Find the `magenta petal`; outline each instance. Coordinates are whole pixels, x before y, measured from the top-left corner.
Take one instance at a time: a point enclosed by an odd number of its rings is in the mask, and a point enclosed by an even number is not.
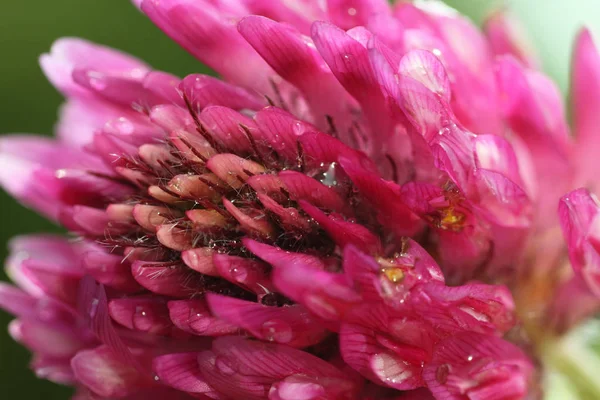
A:
[[[96,70],[91,68],[75,68],[73,72],[73,79],[76,83],[112,103],[127,107],[134,105],[139,105],[145,107],[161,104],[164,100],[159,96],[145,89],[140,79],[132,79],[127,77],[115,76]]]
[[[179,328],[185,331],[196,335],[205,336],[222,336],[237,333],[239,328],[212,315],[207,306],[205,300],[175,300],[168,302],[169,313],[171,321]]]
[[[160,104],[175,104],[183,107],[184,103],[178,90],[178,87],[181,81],[179,78],[171,74],[159,71],[150,71],[144,78],[142,83],[145,90],[152,94],[152,98],[160,99]],[[142,104],[146,106],[150,104]]]
[[[358,26],[365,26],[375,15],[382,14],[390,14],[390,8],[385,0],[327,0],[328,15],[332,22],[343,29],[349,29]]]
[[[245,247],[257,256],[263,260],[274,266],[284,268],[288,265],[293,264],[299,264],[320,269],[325,269],[324,260],[318,257],[306,254],[291,252],[246,238],[243,241]]]
[[[224,106],[236,110],[241,110],[246,109],[253,110],[257,110],[261,108],[266,104],[265,100],[242,88],[227,83],[215,78],[206,75],[196,74],[185,77],[179,86],[179,88],[187,98],[194,110],[200,111],[209,106]]]
[[[338,321],[351,312],[354,307],[362,301],[361,297],[351,287],[346,277],[341,274],[329,273],[316,268],[312,265],[292,264],[275,268],[272,278],[273,282],[279,291],[291,299],[303,305],[312,312],[323,319],[331,321]]]
[[[52,325],[42,321],[32,320],[14,320],[11,324],[10,332],[13,338],[37,353],[43,354],[45,356],[57,358],[67,358],[71,357],[79,350],[86,347],[87,343],[79,336],[79,332],[73,330],[71,326]]]
[[[450,101],[451,95],[450,82],[443,65],[435,55],[425,50],[413,50],[402,57],[399,66],[399,74],[413,78],[422,84],[432,92],[441,96],[446,102]]]
[[[254,118],[257,125],[260,129],[264,138],[271,147],[280,155],[290,162],[296,162],[298,151],[298,137],[303,135],[306,132],[312,132],[317,130],[317,128],[306,122],[299,120],[291,114],[279,108],[270,106],[262,109],[257,113]]]
[[[330,364],[312,355],[291,347],[248,340],[238,337],[227,337],[216,339],[213,343],[213,352],[200,353],[199,360],[202,373],[207,382],[219,392],[234,398],[255,399],[264,399],[267,395],[272,384],[294,375],[303,375],[307,378],[320,378],[322,385],[327,385],[332,392],[341,398],[351,398],[356,395],[357,385],[350,380],[339,370]]]
[[[109,311],[111,318],[120,324],[130,329],[153,334],[167,334],[173,326],[170,320],[166,301],[160,298],[138,297],[127,297],[129,298],[114,299],[109,302]]]
[[[377,237],[365,227],[361,225],[343,220],[340,216],[327,215],[316,207],[305,201],[300,201],[301,208],[305,211],[331,236],[338,246],[342,248],[348,245],[353,245],[370,254],[379,254],[381,251],[381,244],[378,237]]]
[[[599,221],[600,207],[596,198],[585,189],[578,189],[562,197],[559,206],[559,215],[563,234],[566,239],[572,268],[583,277],[589,287],[596,295],[600,295],[600,275],[599,271],[600,265],[600,238]]]
[[[117,359],[110,349],[106,346],[101,346],[94,349],[81,351],[72,359],[71,364],[75,375],[78,381],[100,396],[107,397],[122,397],[134,393],[144,386],[149,385],[149,379],[140,375],[138,371],[130,366],[123,363]]]
[[[178,390],[191,393],[210,393],[214,390],[203,380],[197,359],[199,353],[181,353],[179,354],[173,354],[165,355],[155,358],[153,362],[153,368],[157,375],[163,383]]]
[[[37,302],[35,298],[28,294],[24,291],[12,285],[2,282],[0,285],[0,308],[18,317],[26,317],[32,314]]]
[[[53,85],[67,95],[78,96],[85,92],[72,82],[72,72],[75,67],[84,68],[91,67],[103,72],[115,73],[133,78],[142,78],[148,70],[148,66],[137,59],[113,49],[95,44],[82,39],[72,38],[62,38],[53,43],[50,53],[40,56],[40,63],[44,72]]]
[[[192,3],[175,0],[156,1],[152,0],[144,0],[141,5],[142,11],[160,28],[169,36],[201,61],[221,74],[225,79],[248,88],[259,89],[269,88],[269,77],[274,74],[268,66],[243,39],[236,29],[236,21],[221,14],[210,2],[204,1]],[[245,68],[240,68],[229,60],[244,59]]]
[[[213,254],[213,262],[220,276],[229,281],[243,288],[258,294],[263,294],[273,288],[273,286],[268,277],[266,265],[258,261],[241,257],[222,254]]]
[[[316,207],[341,213],[351,217],[351,212],[344,199],[332,189],[318,181],[301,173],[293,171],[281,171],[278,175],[290,195],[291,199],[297,201],[304,200]]]
[[[210,136],[226,150],[236,154],[247,154],[252,148],[252,143],[248,135],[257,130],[256,129],[254,122],[249,118],[229,108],[220,106],[211,106],[204,109],[200,115],[199,119]]]
[[[376,333],[369,329],[357,325],[343,324],[340,333],[340,350],[345,361],[353,368],[369,379],[380,384],[400,390],[408,390],[417,388],[423,385],[421,377],[421,365],[409,363],[398,355],[382,346],[376,338]]]
[[[346,173],[347,173],[354,184],[361,193],[374,207],[378,215],[378,219],[382,224],[401,236],[404,235],[409,236],[415,233],[420,226],[417,216],[403,203],[400,193],[400,188],[392,182],[386,181],[373,173],[361,168],[351,161],[342,157],[339,162]]]
[[[577,156],[576,161],[579,168],[579,180],[576,184],[588,187],[592,184],[597,189],[598,179],[593,171],[593,167],[599,144],[597,128],[599,121],[596,110],[600,107],[600,56],[593,40],[591,33],[587,30],[582,30],[579,34],[576,42],[572,64],[571,94],[574,126],[576,137],[576,148]]]
[[[141,285],[154,293],[181,298],[186,297],[198,289],[193,287],[194,281],[193,277],[196,273],[180,265],[174,266],[160,262],[137,261],[133,262],[131,269],[134,279]]]
[[[485,32],[495,55],[503,55],[510,54],[514,56],[530,68],[540,68],[541,62],[530,40],[525,31],[525,29],[517,18],[508,11],[502,10],[496,12],[485,21]]]
[[[318,378],[310,378],[300,375],[293,375],[285,379],[272,385],[269,391],[269,400],[308,400],[322,398],[326,397],[327,394],[325,388],[320,383]]]
[[[246,330],[259,339],[295,347],[306,347],[320,342],[327,334],[321,323],[316,319],[303,307],[298,305],[279,307],[271,307],[256,303],[213,294],[208,294],[207,299],[210,309],[216,316],[225,320]]]
[[[52,382],[63,385],[76,385],[76,380],[71,367],[69,359],[55,358],[36,355],[31,363],[31,367],[36,374],[37,378],[46,379]]]
[[[349,96],[328,69],[309,38],[303,36],[292,28],[288,26],[263,17],[255,16],[248,16],[240,21],[238,28],[241,34],[281,77],[295,86],[303,93],[313,112],[319,116],[319,124],[324,126],[325,120],[324,115],[329,115],[344,124],[344,108],[349,100]],[[345,128],[341,131],[345,135]],[[322,95],[327,92],[327,96]]]
[[[436,397],[451,400],[462,400],[466,396],[479,399],[496,398],[501,392],[504,399],[516,400],[526,397],[533,372],[533,366],[524,353],[516,346],[497,337],[471,333],[463,333],[448,338],[439,343],[435,349],[432,361],[424,367],[423,377],[428,387]]]
[[[476,283],[469,283],[462,286],[452,287],[446,286],[439,283],[431,283],[423,285],[422,290],[426,295],[423,299],[423,303],[415,304],[419,310],[434,309],[424,317],[439,329],[451,332],[458,328],[481,333],[506,332],[514,326],[516,318],[514,314],[515,306],[511,293],[505,286]],[[437,305],[432,308],[432,302]]]

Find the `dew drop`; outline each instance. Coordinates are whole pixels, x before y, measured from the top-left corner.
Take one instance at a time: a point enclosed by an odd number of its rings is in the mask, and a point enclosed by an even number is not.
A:
[[[329,165],[329,166],[327,170],[323,175],[322,179],[320,179],[320,182],[327,186],[334,186],[337,184],[336,175],[336,163],[334,162]],[[323,164],[320,166],[324,166]]]
[[[299,122],[295,122],[292,128],[293,132],[296,136],[300,136],[304,134],[305,130],[304,126]]]
[[[246,268],[236,267],[232,267],[229,271],[230,274],[232,278],[233,279],[238,282],[243,282],[247,279],[248,272]]]
[[[91,303],[89,313],[90,317],[93,318],[96,316],[98,310],[99,300],[100,299],[94,298]]]
[[[451,132],[450,128],[446,127],[442,127],[438,132],[439,135],[441,136],[449,134]]]
[[[261,330],[265,340],[272,341],[279,343],[288,343],[292,340],[294,335],[292,329],[290,325],[284,321],[275,319],[277,320],[270,320],[266,322],[262,325]]]
[[[473,355],[469,355],[467,358],[467,361],[471,362],[473,359],[474,358]]]
[[[95,71],[89,71],[87,74],[89,81],[90,86],[96,90],[101,91],[105,89],[107,85],[105,79],[104,80],[104,75]]]
[[[347,11],[350,16],[355,16],[357,14],[357,10],[354,8],[352,7],[347,10]]]
[[[134,130],[134,126],[132,122],[128,119],[123,117],[121,117],[114,121],[114,128],[120,133],[128,135],[133,134]]]

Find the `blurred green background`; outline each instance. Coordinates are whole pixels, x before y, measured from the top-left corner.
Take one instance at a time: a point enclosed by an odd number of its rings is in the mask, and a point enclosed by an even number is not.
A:
[[[56,111],[62,100],[60,96],[46,81],[37,64],[38,56],[49,49],[55,39],[62,36],[78,36],[127,51],[145,60],[156,68],[174,73],[181,76],[202,70],[202,66],[164,36],[126,0],[30,0],[10,1],[4,0],[0,12],[0,131],[8,133],[25,132],[51,134],[56,118]],[[570,46],[575,33],[579,26],[586,24],[600,32],[600,0],[508,0],[449,0],[447,1],[479,22],[492,8],[508,4],[523,20],[542,56],[546,70],[557,80],[564,91],[567,87]],[[38,379],[27,369],[29,354],[9,338],[5,329],[11,317],[0,311],[0,387],[3,399],[67,399],[71,391]],[[6,259],[6,242],[14,235],[36,232],[59,231],[56,227],[17,204],[5,194],[0,191],[0,259]]]

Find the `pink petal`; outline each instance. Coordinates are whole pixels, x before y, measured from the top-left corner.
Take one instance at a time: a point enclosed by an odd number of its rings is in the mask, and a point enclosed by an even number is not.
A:
[[[346,277],[341,274],[330,273],[315,268],[312,264],[305,265],[297,263],[276,267],[272,276],[272,281],[279,291],[294,301],[303,305],[312,312],[321,318],[331,321],[343,319],[345,315],[351,312],[354,307],[362,301],[361,297],[351,287]]]
[[[198,353],[181,353],[179,354],[173,354],[165,355],[155,358],[153,363],[153,367],[157,375],[163,383],[178,390],[191,393],[211,393],[215,391],[203,380],[197,359]]]
[[[213,262],[220,276],[229,281],[245,289],[258,294],[262,294],[267,293],[273,289],[273,286],[269,279],[267,272],[267,266],[259,261],[241,257],[222,254],[214,254],[213,258]]]
[[[195,276],[196,273],[182,266],[171,266],[161,262],[134,261],[132,265],[132,274],[135,280],[141,285],[154,293],[159,294],[176,297],[186,297],[192,294],[197,290]]]
[[[571,94],[574,127],[576,136],[576,159],[579,175],[577,184],[588,187],[597,185],[597,178],[594,173],[593,168],[598,150],[597,128],[599,123],[597,111],[600,106],[599,100],[600,94],[600,57],[594,43],[591,33],[587,30],[582,30],[579,34],[576,42],[572,64]]]
[[[361,168],[349,160],[341,157],[340,164],[361,194],[375,209],[380,223],[401,236],[403,235],[410,236],[415,233],[419,226],[418,219],[403,202],[400,195],[399,187],[392,182],[386,181],[373,173]]]
[[[213,249],[206,247],[201,248],[196,248],[187,250],[182,253],[182,259],[187,266],[196,271],[206,275],[215,276],[219,276],[218,272],[213,262],[213,255],[215,251]]]
[[[0,307],[7,312],[18,317],[26,317],[32,314],[37,304],[37,300],[26,292],[14,286],[7,283],[1,282],[0,285]]]
[[[533,371],[533,366],[526,356],[518,347],[495,336],[489,336],[472,333],[464,333],[448,338],[438,344],[434,353],[432,362],[426,365],[422,376],[435,397],[451,400],[458,400],[467,397],[486,399],[486,398],[497,398],[498,393],[502,393],[502,398],[513,400],[521,399],[526,397]]]
[[[400,62],[398,73],[413,78],[422,84],[432,92],[441,96],[446,102],[450,101],[451,95],[450,82],[443,65],[435,55],[425,50],[413,50],[403,56]]]
[[[81,351],[72,359],[71,364],[75,375],[78,381],[97,394],[104,397],[123,397],[134,393],[143,387],[149,385],[149,379],[139,374],[136,369],[123,363],[115,357],[111,350],[106,346],[101,346],[94,349]]]
[[[219,154],[210,158],[207,164],[207,168],[211,170],[214,174],[234,189],[238,189],[242,187],[247,179],[251,176],[265,172],[265,168],[261,165],[253,161],[241,158],[233,154]]]
[[[268,66],[243,39],[236,29],[235,21],[229,17],[221,14],[211,3],[205,1],[195,2],[182,2],[178,0],[167,0],[163,1],[149,0],[144,0],[141,5],[142,11],[160,28],[169,36],[197,58],[220,74],[227,80],[247,88],[257,89],[260,93],[269,88],[269,78],[273,75],[272,71]],[[244,60],[245,68],[240,68],[230,61],[235,59]]]
[[[209,294],[207,298],[208,304],[212,312],[218,317],[223,319],[248,331],[258,339],[283,344],[294,347],[306,347],[320,342],[327,334],[320,322],[312,317],[305,308],[298,305],[279,307],[272,307],[253,302],[245,301],[221,295]]]
[[[325,361],[302,351],[286,346],[246,340],[238,337],[227,337],[217,339],[213,343],[213,348],[212,352],[201,353],[199,357],[200,367],[207,382],[219,392],[231,397],[249,399],[261,399],[266,397],[271,385],[292,375],[304,375],[308,378],[312,377],[321,379],[341,398],[355,396],[356,385],[347,379],[342,372]]]
[[[127,297],[129,298],[114,299],[109,302],[109,311],[111,318],[120,324],[130,329],[151,334],[165,334],[169,333],[172,326],[169,316],[166,301],[160,298],[138,297]]]
[[[413,365],[384,347],[377,341],[376,334],[371,330],[359,326],[344,324],[340,332],[340,350],[345,362],[369,379],[380,384],[400,390],[409,390],[422,386],[421,367],[418,363]]]
[[[426,294],[425,303],[417,305],[417,307],[423,306],[430,310],[432,302],[436,303],[435,312],[430,312],[425,317],[431,324],[438,327],[438,329],[452,331],[459,327],[472,331],[484,333],[505,332],[515,325],[515,305],[510,292],[506,287],[498,285],[488,285],[476,283],[469,283],[462,286],[452,287],[445,286],[439,283],[424,284],[422,289]]]
[[[63,38],[54,42],[49,53],[42,55],[39,61],[44,72],[53,85],[67,95],[80,97],[86,92],[72,81],[72,71],[76,68],[93,68],[97,70],[113,74],[118,74],[124,77],[142,78],[148,70],[148,66],[137,59],[113,49],[95,44],[82,39],[74,38]]]
[[[306,254],[291,252],[246,238],[243,241],[244,246],[258,257],[274,266],[285,268],[285,266],[292,264],[299,264],[320,269],[325,269],[324,260],[318,257]]]
[[[491,15],[485,22],[485,32],[494,54],[498,56],[508,54],[512,55],[529,67],[535,69],[541,67],[541,62],[529,37],[528,37],[524,27],[516,17],[507,11],[501,10]]]
[[[289,162],[296,163],[298,155],[298,137],[302,135],[306,132],[312,132],[318,130],[313,125],[298,119],[288,112],[276,107],[269,106],[259,111],[254,118],[256,124],[259,128],[265,141],[281,156]]]
[[[600,256],[598,251],[600,247],[599,213],[600,207],[596,198],[585,189],[578,189],[562,197],[559,206],[559,216],[563,233],[566,239],[572,268],[583,277],[591,290],[596,295],[600,294],[599,279]]]
[[[168,302],[169,314],[172,322],[179,328],[194,335],[207,336],[220,336],[234,334],[240,331],[238,327],[212,315],[207,306],[205,300],[175,300]]]
[[[206,129],[211,137],[226,150],[236,154],[242,155],[248,153],[252,148],[252,143],[247,132],[252,132],[256,130],[255,125],[251,119],[227,107],[215,106],[210,106],[202,111],[199,117],[202,124]]]
[[[258,110],[267,104],[265,100],[250,92],[242,88],[227,83],[215,78],[206,75],[196,74],[186,76],[179,86],[179,88],[188,99],[194,109],[200,111],[209,106],[224,106],[236,110],[241,110],[245,109],[254,110]]]
[[[361,225],[343,220],[341,217],[333,215],[327,215],[317,208],[305,201],[300,201],[301,208],[306,212],[330,235],[337,245],[343,248],[348,245],[353,245],[370,254],[379,254],[381,251],[381,244],[378,237],[377,237],[365,227]]]
[[[278,174],[279,178],[285,186],[292,200],[297,201],[304,200],[319,208],[341,213],[348,216],[352,213],[348,206],[346,201],[331,188],[314,179],[307,176],[301,173],[293,171],[283,171]]]
[[[283,79],[291,83],[301,91],[315,114],[319,117],[318,122],[322,127],[325,123],[324,115],[329,115],[343,124],[346,104],[350,100],[344,90],[326,66],[311,41],[289,26],[259,16],[249,16],[241,20],[238,26],[240,33]],[[327,92],[327,96],[322,95]]]
[[[344,29],[349,29],[357,26],[366,25],[372,17],[380,13],[388,14],[390,9],[389,4],[384,0],[328,0],[327,5],[328,15],[332,23]]]
[[[87,343],[79,336],[79,332],[73,331],[71,327],[58,324],[49,324],[43,321],[32,320],[15,320],[11,323],[10,332],[14,339],[20,342],[34,352],[42,354],[47,357],[60,358],[67,358],[71,357],[82,348],[86,347]]]

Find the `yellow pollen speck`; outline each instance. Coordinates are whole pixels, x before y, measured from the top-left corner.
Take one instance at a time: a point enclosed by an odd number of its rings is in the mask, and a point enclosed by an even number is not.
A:
[[[453,207],[450,207],[440,210],[441,218],[439,222],[440,228],[447,230],[451,230],[458,231],[462,229],[465,218],[465,215],[459,212],[455,211]]]
[[[404,278],[404,273],[401,268],[391,267],[381,268],[381,273],[385,275],[387,279],[393,283],[400,283]]]

